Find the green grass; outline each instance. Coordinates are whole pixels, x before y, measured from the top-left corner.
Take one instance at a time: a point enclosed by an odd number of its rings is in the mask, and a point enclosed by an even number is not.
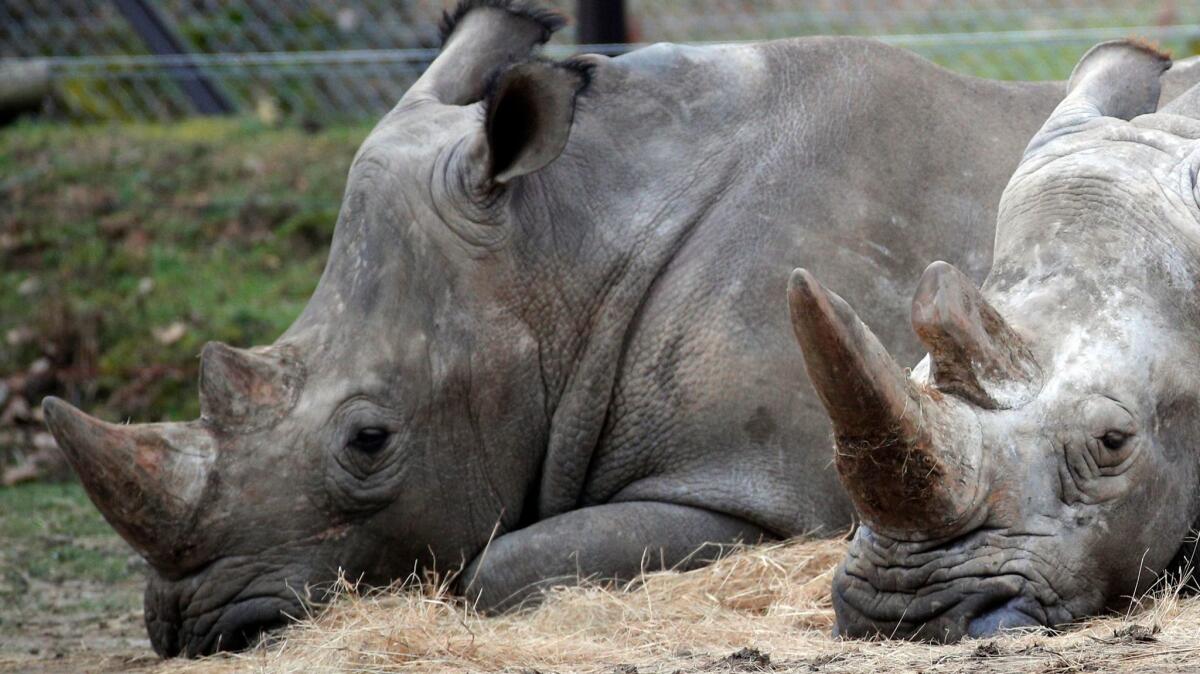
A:
[[[11,592],[31,579],[56,583],[67,580],[110,584],[134,577],[141,563],[131,558],[133,552],[120,540],[88,499],[79,484],[28,484],[0,490],[0,540],[5,542],[0,549],[0,567],[9,578],[0,588],[0,597],[4,596],[5,584]]]
[[[80,127],[25,124],[0,132],[0,375],[21,371],[40,358],[49,358],[58,373],[58,391],[113,418],[132,418],[141,421],[195,416],[198,406],[194,388],[198,351],[210,339],[242,346],[272,341],[300,312],[320,275],[352,155],[369,129],[364,127],[337,128],[310,135],[299,129],[271,129],[248,119],[198,119],[171,125],[103,125]],[[159,338],[175,323],[185,328],[177,340]]]
[[[146,563],[110,528],[77,483],[63,484],[29,484],[0,489],[0,669],[5,669],[5,658],[38,656],[53,658],[98,649],[126,655],[148,653],[140,615]]]

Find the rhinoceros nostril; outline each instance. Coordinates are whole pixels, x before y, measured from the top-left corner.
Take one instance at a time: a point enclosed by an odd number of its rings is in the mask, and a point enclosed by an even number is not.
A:
[[[992,636],[1002,631],[1017,628],[1042,626],[1042,621],[1035,616],[1039,613],[1033,601],[1025,597],[1013,597],[997,606],[993,605],[971,620],[968,625],[967,634],[971,637],[978,638]]]

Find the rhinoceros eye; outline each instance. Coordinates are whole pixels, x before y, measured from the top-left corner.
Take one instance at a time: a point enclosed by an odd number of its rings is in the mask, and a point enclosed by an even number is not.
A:
[[[1118,430],[1110,430],[1098,439],[1107,450],[1114,451],[1121,450],[1129,438],[1129,434]]]
[[[387,429],[376,427],[367,427],[357,431],[348,444],[351,449],[367,454],[374,454],[383,449],[386,445],[391,434]]]

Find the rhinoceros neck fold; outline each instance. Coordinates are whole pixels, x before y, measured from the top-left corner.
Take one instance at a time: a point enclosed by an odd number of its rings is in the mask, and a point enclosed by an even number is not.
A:
[[[666,177],[665,182],[680,181],[684,186],[665,200],[651,191],[649,175],[630,201],[606,205],[610,210],[596,214],[590,222],[580,223],[582,245],[572,246],[573,252],[550,246],[534,250],[522,266],[538,277],[529,284],[536,291],[517,309],[541,341],[543,377],[551,426],[538,493],[538,513],[543,519],[579,506],[595,452],[600,445],[614,389],[626,356],[627,342],[658,282],[693,233],[702,227],[719,198],[736,178],[735,162],[727,161],[699,175]],[[548,181],[555,182],[557,173],[573,170],[556,164]],[[596,175],[573,178],[586,184]]]

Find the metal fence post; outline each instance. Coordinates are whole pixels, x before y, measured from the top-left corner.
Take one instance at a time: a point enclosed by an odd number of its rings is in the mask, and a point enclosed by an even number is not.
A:
[[[628,42],[626,18],[623,0],[577,0],[577,44],[620,44]]]
[[[184,56],[188,53],[182,42],[169,27],[155,9],[144,0],[115,0],[115,5],[153,55]],[[215,84],[208,79],[195,65],[186,61],[168,67],[172,78],[189,99],[196,111],[203,115],[234,113],[234,107]]]

